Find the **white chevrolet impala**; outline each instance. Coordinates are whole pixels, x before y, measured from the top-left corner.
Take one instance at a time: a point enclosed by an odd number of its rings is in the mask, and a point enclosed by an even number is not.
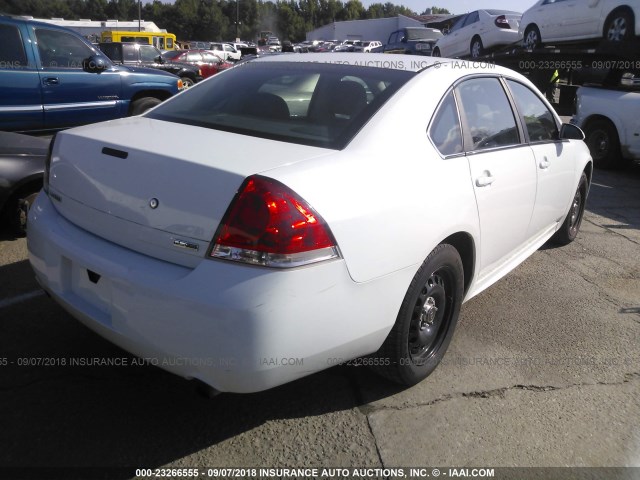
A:
[[[410,385],[421,381],[437,367],[451,340],[462,303],[503,277],[550,239],[566,244],[577,236],[591,179],[592,163],[580,128],[563,124],[529,80],[503,68],[442,59],[393,58],[376,54],[290,54],[255,60],[217,75],[139,116],[59,132],[53,143],[45,174],[45,187],[30,211],[28,238],[31,264],[42,287],[74,317],[113,343],[178,375],[201,380],[217,391],[248,392],[264,390],[357,357],[391,380]]]

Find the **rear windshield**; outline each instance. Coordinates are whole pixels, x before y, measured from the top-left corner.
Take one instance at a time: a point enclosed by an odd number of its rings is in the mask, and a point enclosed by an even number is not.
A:
[[[162,104],[146,115],[150,118],[288,142],[342,150],[362,127],[393,94],[416,73],[408,71],[350,65],[307,62],[247,62],[218,75],[184,92],[174,99]]]
[[[492,9],[490,10],[484,10],[490,15],[516,15],[520,16],[523,14],[514,11],[502,10],[498,10]]]
[[[408,28],[406,29],[408,40],[435,40],[443,36],[441,31],[434,29],[412,28]]]

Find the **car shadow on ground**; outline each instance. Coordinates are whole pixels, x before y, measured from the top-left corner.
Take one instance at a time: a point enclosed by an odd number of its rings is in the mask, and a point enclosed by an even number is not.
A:
[[[3,424],[0,430],[0,464],[4,467],[93,467],[98,466],[158,467],[233,438],[270,421],[313,417],[356,408],[363,404],[360,394],[361,388],[366,388],[368,400],[389,396],[399,392],[401,388],[382,379],[364,367],[339,366],[265,392],[250,394],[222,394],[210,399],[198,394],[196,384],[149,365],[133,365],[135,357],[106,341],[83,326],[44,294],[26,301],[0,309],[0,415]],[[31,268],[26,260],[0,268],[0,279],[14,278],[23,283],[33,282]],[[95,362],[118,359],[120,365],[103,366]],[[127,478],[126,474],[113,473],[113,478]]]

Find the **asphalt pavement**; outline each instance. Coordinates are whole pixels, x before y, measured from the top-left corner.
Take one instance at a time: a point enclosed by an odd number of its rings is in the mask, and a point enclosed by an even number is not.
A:
[[[194,384],[151,366],[131,365],[133,357],[90,332],[39,291],[29,267],[25,239],[2,233],[0,242],[0,467],[23,466],[257,467],[532,466],[640,466],[640,168],[618,172],[596,171],[581,231],[576,241],[564,248],[544,247],[506,277],[464,305],[450,350],[434,374],[414,388],[401,388],[381,379],[364,367],[337,367],[266,392],[246,395],[223,394],[209,400],[198,394]],[[60,365],[62,359],[122,359],[128,366]]]

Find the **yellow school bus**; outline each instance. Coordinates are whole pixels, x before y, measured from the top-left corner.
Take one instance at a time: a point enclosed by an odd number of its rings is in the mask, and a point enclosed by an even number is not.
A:
[[[174,34],[162,32],[150,32],[128,31],[103,31],[101,35],[101,42],[130,42],[152,44],[161,50],[174,50],[176,47],[176,37]]]

